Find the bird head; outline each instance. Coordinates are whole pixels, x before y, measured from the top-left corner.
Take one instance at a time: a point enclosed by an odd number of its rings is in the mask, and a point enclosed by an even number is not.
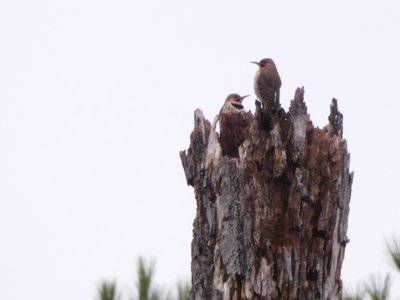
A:
[[[244,99],[250,95],[241,96],[235,93],[228,95],[225,101],[227,103],[229,102],[242,103],[243,99]]]
[[[251,63],[257,64],[260,68],[269,67],[275,67],[275,64],[273,60],[269,58],[265,58],[261,60],[259,61],[261,62],[257,62],[253,61]]]

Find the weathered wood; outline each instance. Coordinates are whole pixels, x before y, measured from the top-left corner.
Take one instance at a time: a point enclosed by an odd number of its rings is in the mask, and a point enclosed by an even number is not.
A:
[[[211,126],[200,110],[195,110],[195,124],[189,149],[180,153],[188,185],[193,185],[197,204],[197,211],[193,226],[192,257],[192,288],[189,299],[340,299],[342,291],[340,273],[346,244],[348,240],[346,236],[353,174],[349,172],[350,156],[347,151],[346,141],[342,137],[343,115],[338,111],[336,99],[332,101],[328,125],[321,129],[314,127],[310,119],[303,99],[304,89],[297,89],[287,114],[282,108],[271,116],[271,126],[267,132],[260,130],[260,112],[236,114],[228,121],[235,142],[226,137],[219,138],[216,129],[217,117]]]

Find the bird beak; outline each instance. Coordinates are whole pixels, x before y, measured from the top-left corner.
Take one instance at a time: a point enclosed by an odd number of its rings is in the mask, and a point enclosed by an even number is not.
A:
[[[260,66],[259,62],[252,61],[249,63],[253,63],[259,66]]]
[[[241,97],[241,101],[242,101],[247,97],[250,95],[246,95]]]

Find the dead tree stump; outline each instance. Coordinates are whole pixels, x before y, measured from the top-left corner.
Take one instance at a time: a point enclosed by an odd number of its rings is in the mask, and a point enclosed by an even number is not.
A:
[[[259,111],[254,115],[250,112],[241,114],[241,119],[231,130],[246,132],[247,137],[237,149],[226,149],[226,141],[220,138],[215,130],[216,118],[212,126],[199,109],[195,111],[195,125],[190,137],[190,148],[180,154],[188,185],[193,185],[197,204],[197,211],[193,226],[192,257],[192,287],[189,299],[341,299],[342,290],[340,275],[347,238],[349,206],[353,174],[349,172],[350,156],[347,151],[346,141],[342,137],[342,114],[338,111],[336,99],[332,101],[328,125],[321,129],[314,127],[310,119],[303,98],[305,89],[297,89],[288,112],[280,109],[272,116],[270,129],[266,132],[260,129]]]

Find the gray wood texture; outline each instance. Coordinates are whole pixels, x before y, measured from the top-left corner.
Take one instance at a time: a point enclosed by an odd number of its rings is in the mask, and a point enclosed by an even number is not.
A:
[[[307,112],[307,108],[304,102],[304,88],[297,89],[288,112],[281,109],[270,116],[270,125],[267,131],[260,129],[260,111],[228,115],[220,119],[216,118],[212,124],[205,118],[200,110],[196,110],[194,116],[194,126],[188,150],[180,153],[187,184],[193,186],[198,210],[193,225],[192,258],[192,287],[189,299],[340,299],[342,294],[340,273],[348,240],[346,234],[348,225],[349,205],[353,175],[349,170],[350,156],[343,136],[343,115],[338,111],[336,99],[332,101],[328,125],[321,129],[314,127]],[[221,137],[216,130],[218,119],[220,124]]]

